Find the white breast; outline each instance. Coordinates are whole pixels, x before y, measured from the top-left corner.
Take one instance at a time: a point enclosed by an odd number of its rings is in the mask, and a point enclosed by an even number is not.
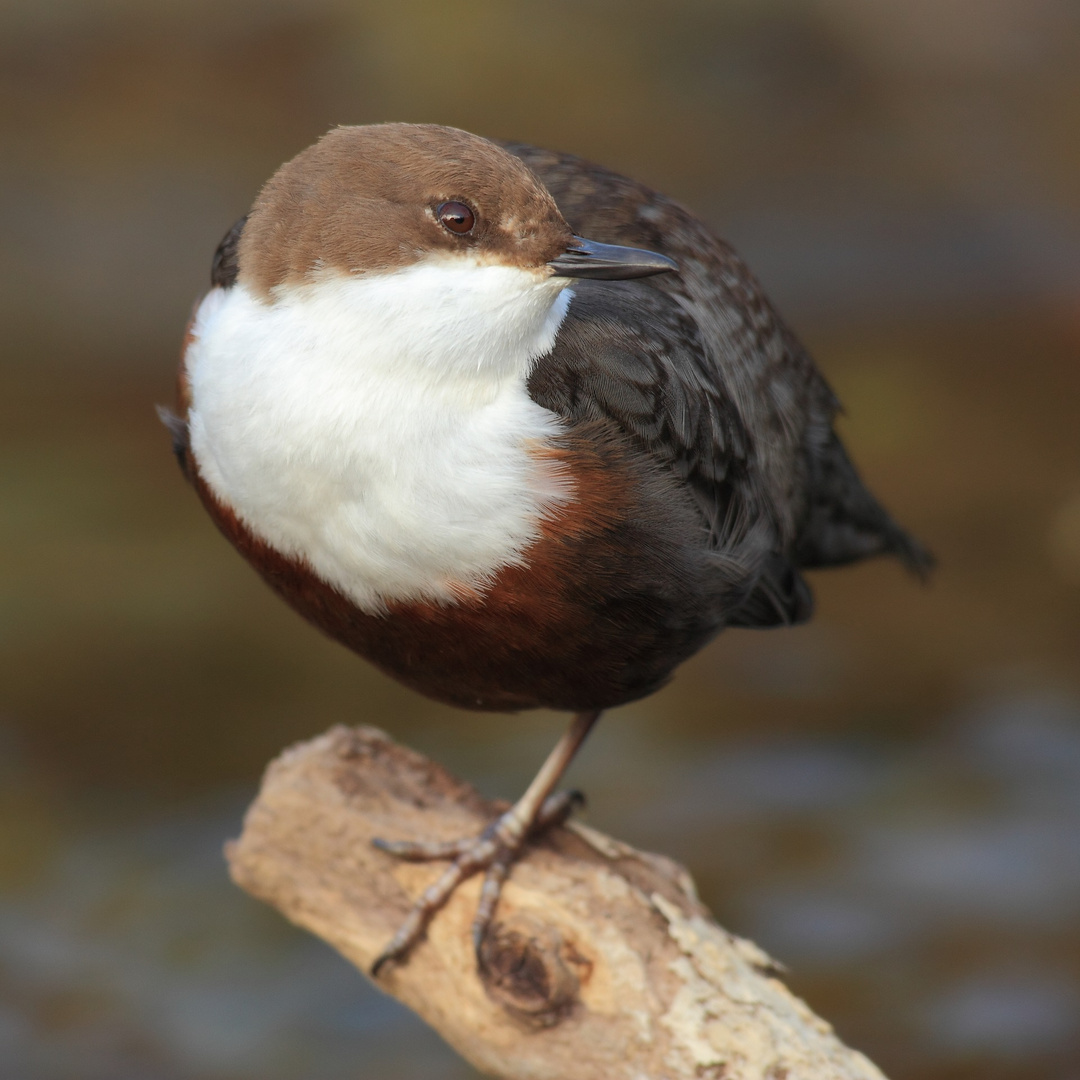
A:
[[[423,263],[389,275],[324,279],[263,302],[240,285],[211,292],[199,307],[185,361],[193,400],[189,414],[191,447],[206,484],[254,533],[284,555],[304,558],[316,574],[368,611],[377,612],[393,599],[452,602],[468,590],[482,591],[499,569],[521,562],[546,513],[569,496],[568,480],[534,453],[559,433],[559,419],[530,400],[524,385],[533,360],[550,349],[571,297],[562,280],[515,268],[453,261]]]

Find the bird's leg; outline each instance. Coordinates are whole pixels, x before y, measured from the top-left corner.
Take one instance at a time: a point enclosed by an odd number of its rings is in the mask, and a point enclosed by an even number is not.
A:
[[[397,933],[372,965],[372,975],[376,976],[384,963],[402,958],[421,936],[430,919],[440,910],[460,883],[483,869],[486,875],[472,931],[477,954],[494,913],[502,884],[527,839],[564,821],[582,798],[575,792],[551,793],[600,715],[598,711],[577,713],[521,798],[478,836],[463,840],[438,843],[372,841],[381,850],[410,861],[454,860],[443,875],[421,895]]]

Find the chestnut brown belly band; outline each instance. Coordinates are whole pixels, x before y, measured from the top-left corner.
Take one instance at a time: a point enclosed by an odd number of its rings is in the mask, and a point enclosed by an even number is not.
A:
[[[380,615],[369,614],[314,575],[303,562],[283,556],[251,533],[229,508],[219,503],[193,468],[200,495],[221,530],[279,594],[312,623],[405,684],[433,698],[466,708],[507,711],[535,707],[580,710],[605,708],[646,695],[666,681],[672,670],[721,627],[724,587],[706,550],[704,521],[674,478],[635,451],[617,430],[601,421],[578,425],[558,448],[542,451],[560,459],[573,481],[574,499],[543,524],[541,537],[525,554],[524,564],[503,569],[484,593],[453,604],[397,603]]]

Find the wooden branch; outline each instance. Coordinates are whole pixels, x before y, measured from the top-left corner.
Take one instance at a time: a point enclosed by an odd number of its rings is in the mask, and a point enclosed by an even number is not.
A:
[[[756,945],[723,931],[700,905],[686,871],[664,857],[643,853],[581,826],[569,825],[529,850],[506,883],[480,973],[472,951],[470,925],[480,890],[478,877],[460,887],[405,963],[386,967],[376,984],[417,1012],[479,1070],[510,1080],[857,1080],[885,1080],[868,1059],[846,1047],[778,978],[778,967]],[[426,758],[396,744],[376,728],[336,729],[290,749],[269,766],[259,796],[248,812],[242,836],[226,848],[232,876],[239,885],[331,944],[366,973],[416,897],[446,866],[402,863],[372,847],[373,839],[453,839],[477,833],[500,810]]]

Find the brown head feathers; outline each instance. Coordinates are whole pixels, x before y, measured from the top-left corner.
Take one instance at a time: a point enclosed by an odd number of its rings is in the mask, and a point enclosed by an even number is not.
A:
[[[275,286],[304,283],[327,271],[355,275],[399,269],[432,254],[461,254],[514,266],[538,268],[565,250],[573,234],[544,186],[519,159],[486,139],[447,126],[396,124],[337,127],[280,168],[260,192],[243,228],[238,251],[239,281],[265,297]],[[439,209],[444,203],[462,203],[476,220],[467,231],[461,231],[461,218],[440,222]]]

